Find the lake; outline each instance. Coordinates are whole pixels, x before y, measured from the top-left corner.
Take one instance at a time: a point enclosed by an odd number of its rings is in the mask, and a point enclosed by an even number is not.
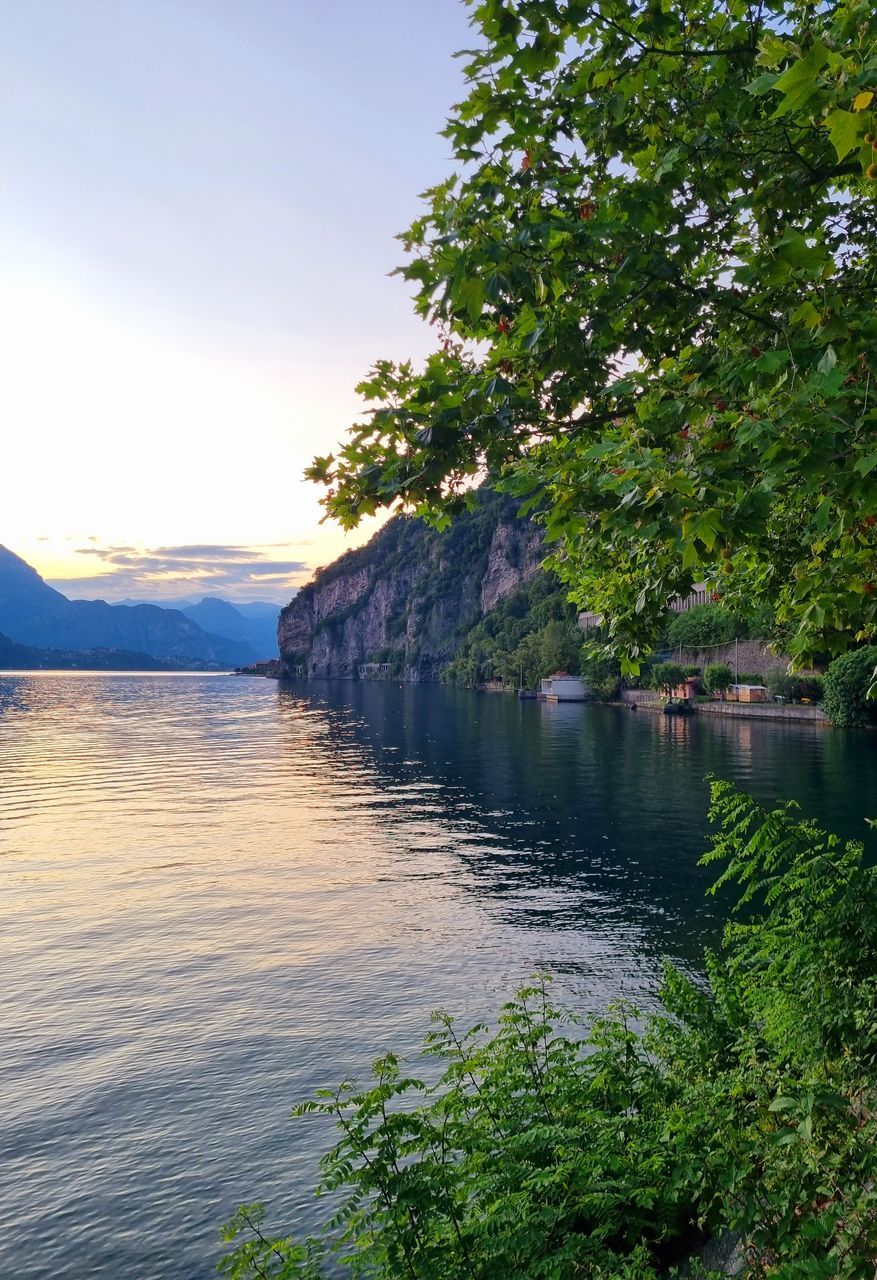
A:
[[[766,802],[791,797],[833,829],[873,842],[861,819],[877,813],[877,735],[790,724],[665,717],[605,707],[545,704],[443,688],[338,682],[291,685],[225,676],[41,673],[0,677],[0,850],[2,989],[0,993],[0,1274],[23,1280],[82,1276],[161,1280],[211,1276],[219,1253],[218,1226],[242,1200],[267,1199],[272,1227],[305,1228],[319,1219],[311,1200],[316,1156],[328,1139],[320,1121],[288,1119],[291,1106],[313,1089],[361,1071],[387,1046],[414,1052],[437,1005],[473,1021],[488,1015],[535,969],[554,972],[560,995],[581,1011],[600,1010],[616,995],[648,1001],[664,955],[691,966],[720,929],[723,904],[704,897],[710,876],[694,864],[706,845],[707,773],[732,778]]]

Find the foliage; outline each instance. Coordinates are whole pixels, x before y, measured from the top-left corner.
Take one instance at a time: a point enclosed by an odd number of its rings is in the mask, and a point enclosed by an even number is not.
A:
[[[761,672],[739,672],[738,682],[741,684],[757,685],[764,685],[764,680]]]
[[[766,684],[773,697],[780,697],[787,701],[794,701],[797,688],[797,682],[794,676],[783,672],[774,671],[769,673]]]
[[[810,702],[822,702],[824,695],[824,679],[817,675],[797,677],[795,697],[799,700],[806,700]]]
[[[868,692],[877,671],[877,645],[853,651],[834,660],[829,667],[824,677],[824,710],[836,726],[859,726],[877,722],[877,702],[868,698]]]
[[[734,682],[734,676],[732,670],[727,664],[715,663],[706,666],[703,676],[703,682],[706,692],[710,694],[718,693],[723,694]]]
[[[877,242],[877,12],[868,0],[845,0],[830,6],[786,0],[595,5],[572,0],[473,0],[474,50],[467,55],[468,96],[455,110],[445,132],[462,171],[428,191],[426,209],[401,238],[408,257],[400,273],[416,287],[416,310],[437,327],[438,347],[422,368],[381,359],[358,388],[370,407],[337,455],[316,459],[308,475],[327,486],[326,507],[346,528],[384,504],[445,516],[485,465],[516,493],[537,495],[561,573],[583,606],[603,614],[610,642],[630,666],[656,645],[668,599],[703,581],[730,605],[772,605],[797,663],[819,650],[837,652],[877,629],[874,559],[877,515],[875,246]]]
[[[675,616],[667,628],[667,642],[670,649],[686,648],[695,650],[728,643],[739,637],[747,634],[745,625],[726,607],[718,604],[702,604],[693,607]]]
[[[436,1015],[424,1049],[429,1086],[390,1053],[376,1062],[370,1083],[347,1081],[295,1110],[335,1118],[339,1141],[322,1160],[322,1191],[334,1196],[339,1210],[324,1236],[303,1243],[266,1234],[258,1207],[244,1208],[225,1231],[233,1247],[220,1268],[234,1280],[319,1275],[319,1257],[372,1280],[498,1280],[508,1276],[557,1280],[578,1274],[604,1280],[657,1280],[706,1234],[739,1231],[747,1247],[747,1276],[789,1280],[862,1280],[873,1275],[877,1238],[877,878],[863,863],[863,847],[827,836],[789,805],[767,812],[725,783],[712,784],[713,847],[703,861],[723,868],[713,891],[735,890],[738,907],[719,954],[707,955],[704,980],[693,980],[668,965],[662,988],[663,1009],[638,1034],[636,1012],[621,1004],[582,1034],[551,998],[545,980],[536,980],[506,1006],[492,1035],[482,1025],[461,1033],[448,1015]]]
[[[604,646],[593,640],[586,640],[581,647],[579,662],[579,669],[581,677],[598,699],[606,701],[613,700],[618,694],[621,675],[620,665],[616,659],[606,653]]]
[[[669,697],[673,696],[675,692],[685,681],[686,671],[684,667],[676,663],[666,662],[655,665],[652,669],[650,675],[651,687],[657,691],[662,692]]]
[[[455,657],[442,674],[446,682],[472,687],[493,678],[499,678],[511,687],[517,687],[522,677],[525,688],[534,689],[541,679],[559,669],[578,672],[578,651],[581,640],[575,609],[568,600],[568,591],[552,574],[540,573],[503,600],[482,620],[469,631]]]
[[[773,696],[781,696],[784,700],[797,702],[805,699],[810,702],[819,702],[823,701],[824,683],[822,677],[815,675],[793,675],[777,672],[770,672],[765,683]],[[746,682],[742,676],[740,682]]]

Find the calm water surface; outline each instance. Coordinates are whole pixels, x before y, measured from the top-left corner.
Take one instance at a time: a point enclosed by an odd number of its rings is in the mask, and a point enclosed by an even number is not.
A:
[[[789,796],[844,834],[863,835],[862,816],[877,813],[877,737],[796,726],[675,719],[595,707],[543,705],[437,688],[347,683],[281,687],[267,681],[198,676],[46,675],[0,677],[0,1107],[0,1276],[23,1280],[66,1277],[165,1280],[211,1276],[218,1255],[217,1226],[241,1200],[268,1199],[273,1225],[289,1230],[313,1223],[314,1160],[328,1136],[314,1121],[289,1121],[289,1107],[315,1087],[362,1070],[386,1046],[415,1050],[432,1008],[442,1004],[470,1020],[489,1014],[535,968],[556,972],[563,995],[585,1010],[602,1008],[612,996],[648,994],[664,954],[692,964],[720,925],[721,904],[703,900],[708,877],[693,864],[705,845],[706,773],[735,778],[765,801]]]

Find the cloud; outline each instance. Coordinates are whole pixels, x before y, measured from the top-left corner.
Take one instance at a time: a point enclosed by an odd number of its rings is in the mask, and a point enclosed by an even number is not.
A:
[[[253,547],[213,544],[192,544],[152,548],[88,545],[77,548],[77,554],[99,560],[104,572],[51,579],[51,585],[73,598],[100,598],[111,601],[131,599],[157,602],[217,596],[240,602],[263,599],[280,603],[287,601],[310,571],[305,561],[269,555],[279,550],[293,550],[289,545],[281,544]]]

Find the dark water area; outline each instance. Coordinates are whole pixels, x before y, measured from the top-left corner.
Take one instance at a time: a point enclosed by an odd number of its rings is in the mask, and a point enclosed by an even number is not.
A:
[[[583,1013],[599,1010],[619,994],[648,1004],[664,956],[693,967],[720,930],[725,903],[704,897],[711,876],[695,864],[707,843],[707,773],[731,778],[766,803],[792,798],[826,826],[875,846],[862,818],[877,814],[877,736],[800,725],[664,717],[603,707],[561,706],[432,687],[348,683],[299,685],[217,676],[41,674],[0,677],[0,1104],[0,1275],[23,1280],[87,1276],[158,1280],[212,1276],[219,1251],[217,1226],[242,1201],[266,1198],[273,1227],[301,1231],[320,1219],[311,1197],[317,1156],[330,1136],[318,1122],[288,1119],[293,1102],[368,1065],[386,1047],[415,1052],[437,1005],[472,1021],[488,1016],[536,969],[555,973],[557,994]]]

